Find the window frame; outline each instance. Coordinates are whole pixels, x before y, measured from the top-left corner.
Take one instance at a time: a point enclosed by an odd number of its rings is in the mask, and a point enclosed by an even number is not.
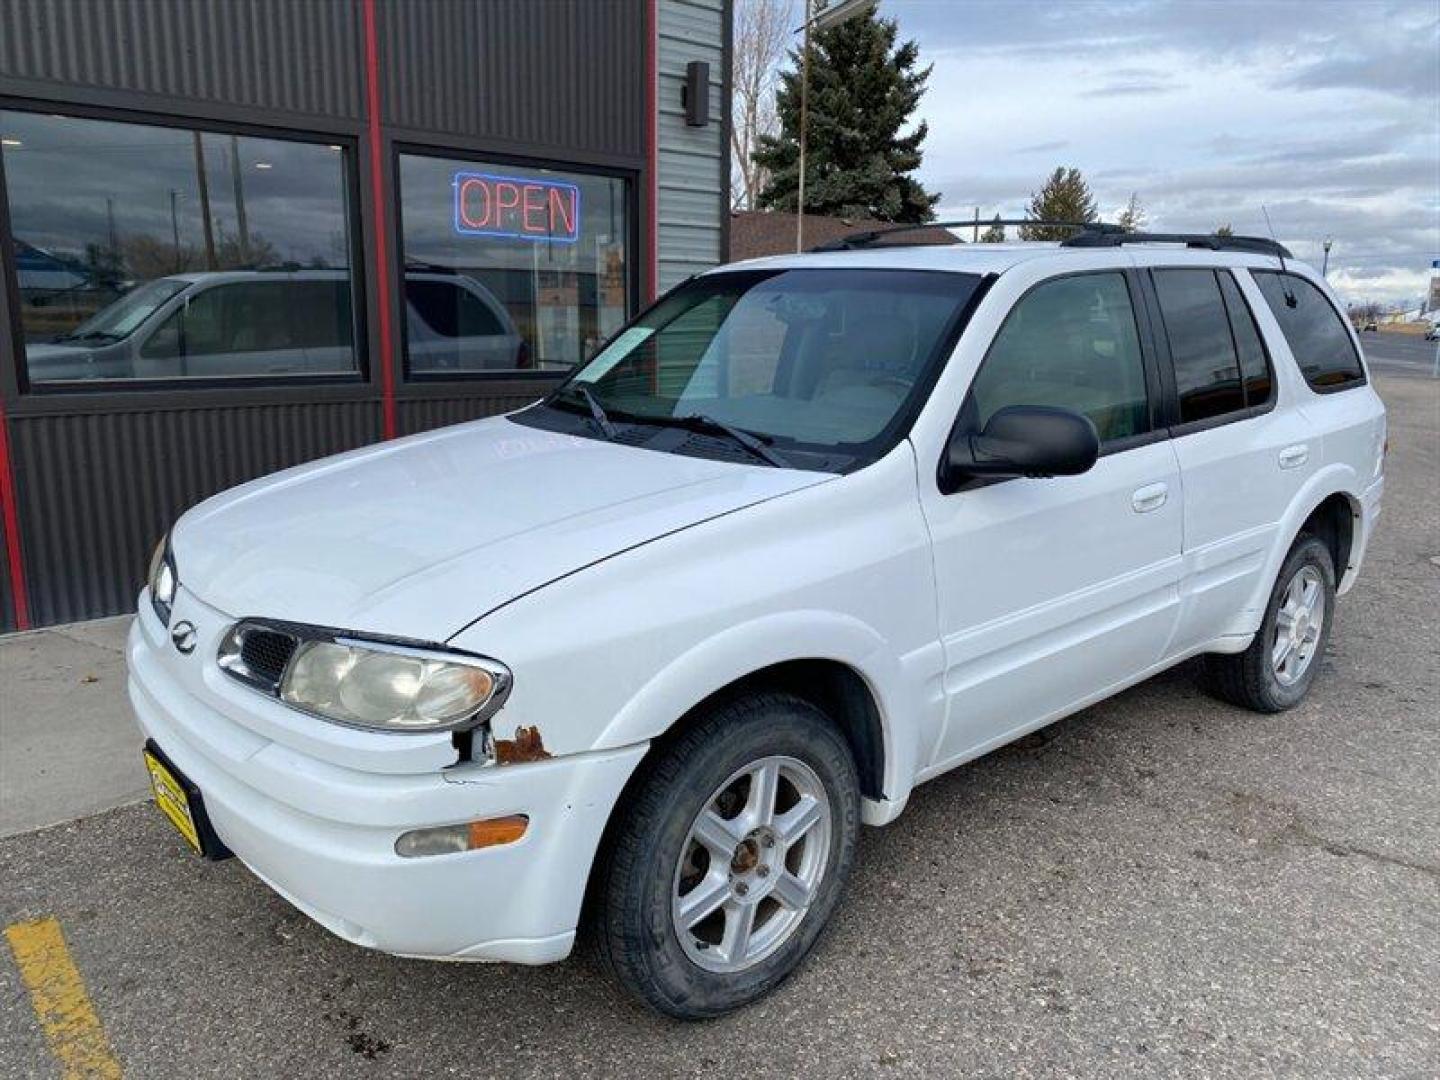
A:
[[[1279,386],[1270,346],[1239,281],[1234,274],[1235,267],[1223,265],[1165,264],[1145,267],[1141,273],[1145,302],[1150,306],[1155,347],[1161,378],[1164,384],[1164,413],[1170,438],[1180,438],[1194,433],[1256,418],[1274,410],[1278,402]],[[1180,404],[1174,369],[1174,363],[1153,277],[1155,271],[1208,269],[1213,275],[1229,273],[1233,278],[1259,335],[1271,381],[1271,393],[1265,402],[1216,416],[1184,422],[1180,421]],[[1239,350],[1226,306],[1228,334],[1236,357],[1237,373],[1243,376],[1239,361]],[[1216,286],[1224,306],[1224,291],[1216,280]]]
[[[318,374],[116,379],[31,384],[26,363],[12,218],[3,155],[0,159],[0,290],[0,339],[12,346],[15,364],[0,366],[0,393],[15,416],[143,411],[159,407],[205,407],[217,405],[314,402],[316,387],[325,389],[327,401],[365,400],[381,393],[379,364],[371,364],[369,293],[362,194],[361,133],[350,123],[327,128],[320,122],[304,127],[273,126],[198,114],[90,104],[70,99],[41,99],[0,93],[0,110],[195,132],[340,147],[345,226],[347,231],[355,361],[355,371]]]
[[[1138,271],[1129,266],[1117,265],[1110,267],[1091,267],[1052,274],[1026,288],[1008,308],[999,326],[986,345],[984,355],[967,385],[937,462],[936,475],[941,494],[948,495],[1015,480],[1022,477],[969,477],[957,483],[947,482],[944,473],[946,447],[962,431],[966,410],[972,401],[974,383],[991,358],[994,346],[1004,332],[1016,310],[1036,291],[1057,281],[1080,276],[1114,275],[1122,278],[1127,291],[1136,325],[1150,421],[1150,431],[1101,443],[1099,454],[1101,458],[1146,446],[1171,437],[1164,408],[1166,391],[1161,379],[1150,315],[1143,305]]]
[[[1360,375],[1359,379],[1331,386],[1316,386],[1311,382],[1294,353],[1283,325],[1272,309],[1270,313],[1303,383],[1313,393],[1320,395],[1340,393],[1368,385],[1370,381],[1369,373],[1363,350],[1350,320],[1338,307],[1326,291],[1308,278],[1288,268],[1270,267],[1245,267],[1256,288],[1265,297],[1256,276],[1264,274],[1294,278],[1303,282],[1317,293],[1339,321],[1355,354]]]
[[[394,219],[387,224],[394,239],[391,267],[395,285],[393,292],[395,339],[398,361],[396,376],[397,392],[411,396],[426,391],[444,393],[444,388],[489,382],[554,383],[558,386],[588,362],[587,356],[568,371],[521,369],[427,372],[416,372],[411,369],[404,290],[405,252],[401,158],[407,155],[478,166],[495,165],[621,180],[625,184],[626,314],[616,332],[598,343],[597,352],[652,305],[641,304],[641,169],[553,158],[538,158],[477,147],[402,139],[391,141],[389,185]]]

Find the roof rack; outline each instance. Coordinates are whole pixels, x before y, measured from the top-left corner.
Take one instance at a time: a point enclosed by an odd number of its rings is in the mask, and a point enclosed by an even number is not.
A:
[[[1274,239],[1246,236],[1223,236],[1212,234],[1127,232],[1108,228],[1104,231],[1085,231],[1061,241],[1061,246],[1082,248],[1087,247],[1115,247],[1133,243],[1179,243],[1188,247],[1219,251],[1234,251],[1288,258],[1294,257],[1288,249]]]
[[[879,241],[897,234],[936,229],[967,228],[1002,226],[1019,226],[1074,229],[1078,232],[1091,231],[1103,234],[1122,231],[1119,226],[1104,223],[1069,222],[1033,219],[996,219],[977,221],[970,219],[962,219],[900,225],[851,234],[807,249],[812,253],[844,251],[872,246]]]
[[[1116,247],[1133,243],[1180,243],[1188,247],[1219,251],[1233,251],[1292,258],[1292,252],[1273,239],[1247,236],[1223,236],[1212,234],[1131,232],[1116,224],[1100,222],[1068,222],[1037,219],[993,219],[979,222],[982,227],[1009,226],[1073,229],[1075,234],[1060,241],[1061,246],[1082,248],[1093,247]],[[973,228],[978,224],[973,219],[907,224],[852,234],[809,248],[812,253],[848,251],[875,246],[891,236],[932,229]]]

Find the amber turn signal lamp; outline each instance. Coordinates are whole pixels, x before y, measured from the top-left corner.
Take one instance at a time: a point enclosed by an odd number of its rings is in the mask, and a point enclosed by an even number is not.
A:
[[[394,847],[397,855],[407,858],[452,854],[513,843],[521,839],[528,829],[528,815],[518,814],[466,823],[426,828],[403,833],[396,841]]]

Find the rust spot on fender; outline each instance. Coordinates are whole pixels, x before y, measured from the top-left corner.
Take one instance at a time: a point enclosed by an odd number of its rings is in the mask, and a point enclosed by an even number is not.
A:
[[[529,727],[517,727],[514,738],[510,740],[499,739],[493,740],[496,764],[504,765],[533,762],[552,758],[551,754],[545,749],[538,725]]]

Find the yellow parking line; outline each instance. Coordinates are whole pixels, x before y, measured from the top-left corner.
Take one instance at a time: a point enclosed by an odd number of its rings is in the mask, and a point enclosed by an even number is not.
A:
[[[54,1055],[62,1065],[64,1078],[120,1078],[122,1072],[86,990],[83,980],[72,960],[58,921],[52,917],[7,926],[5,934],[31,998],[33,1008]]]

